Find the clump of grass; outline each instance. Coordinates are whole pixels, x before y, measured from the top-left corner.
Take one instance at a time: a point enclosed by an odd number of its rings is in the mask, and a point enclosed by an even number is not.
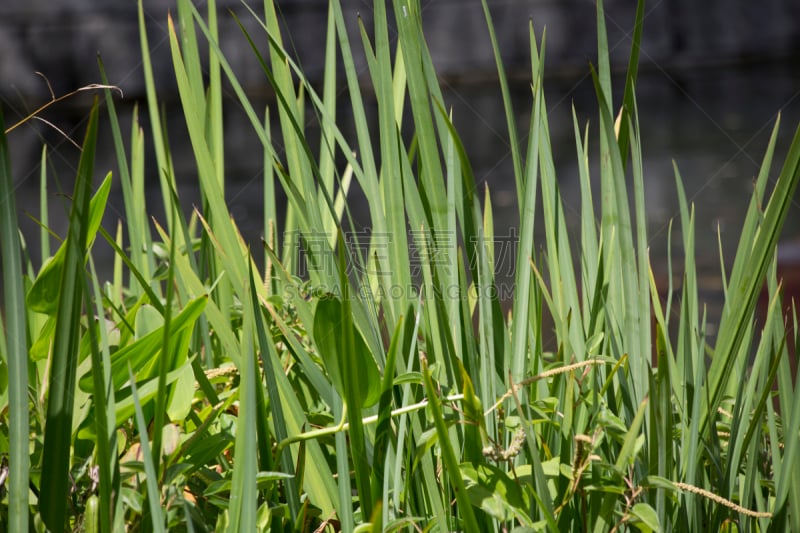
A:
[[[42,268],[22,264],[7,149],[0,141],[0,184],[5,323],[0,339],[8,386],[2,386],[0,449],[10,464],[0,514],[12,530],[173,530],[440,530],[614,530],[631,525],[643,531],[721,529],[800,530],[800,482],[796,476],[800,401],[786,340],[798,330],[794,306],[786,327],[775,265],[775,246],[800,175],[800,129],[769,197],[765,194],[778,127],[770,138],[725,293],[725,308],[714,347],[706,343],[693,261],[694,219],[676,172],[685,263],[679,306],[661,303],[648,260],[641,147],[635,89],[644,4],[639,1],[623,98],[613,102],[602,1],[597,3],[598,61],[592,72],[598,104],[597,132],[573,122],[582,191],[580,246],[572,252],[553,161],[543,86],[545,38],[530,33],[532,92],[528,135],[520,139],[487,3],[483,2],[506,112],[521,223],[511,314],[504,313],[495,285],[491,193],[481,204],[468,158],[439,87],[423,33],[419,1],[374,2],[374,27],[359,31],[378,110],[378,129],[370,129],[339,0],[329,2],[324,81],[319,92],[285,50],[274,3],[251,13],[260,34],[241,29],[277,99],[266,113],[255,109],[220,49],[215,1],[203,15],[189,0],[178,0],[175,18],[168,18],[169,45],[203,201],[189,217],[184,218],[154,82],[141,2],[139,15],[150,130],[146,136],[135,117],[130,137],[121,134],[110,89],[105,94],[119,166],[91,196],[98,107],[91,112],[66,239]],[[264,149],[264,251],[248,249],[224,202],[222,79],[230,86]],[[146,139],[154,145],[165,219],[150,223],[144,193]],[[363,241],[345,241],[355,229],[346,197],[352,181],[367,196],[372,232]],[[112,179],[121,184],[126,216],[112,232],[100,224]],[[97,279],[90,249],[98,236],[115,250],[112,280]],[[307,102],[322,130],[320,147],[310,146],[304,129]],[[541,257],[533,255],[536,205],[541,205],[546,236]],[[763,325],[753,319],[757,295],[766,283],[771,302]],[[272,181],[276,178],[288,198],[286,217],[278,220]],[[548,353],[542,346],[543,323],[553,323],[557,349]],[[356,132],[352,140],[339,129],[336,116],[352,113]],[[600,175],[589,175],[589,141],[599,145]],[[590,183],[600,179],[602,210],[593,209]],[[339,85],[350,93],[346,110],[336,108]],[[280,132],[273,140],[269,117],[276,117]],[[633,205],[629,204],[626,174],[632,175]],[[266,268],[260,272],[253,256],[264,253]],[[208,42],[209,57],[201,60],[199,41]],[[390,15],[398,38],[389,39]]]

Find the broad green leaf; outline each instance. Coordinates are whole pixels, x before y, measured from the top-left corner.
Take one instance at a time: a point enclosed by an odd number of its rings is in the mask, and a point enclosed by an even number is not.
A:
[[[115,427],[119,427],[134,416],[135,412],[133,399],[131,395],[131,387],[125,387],[116,392],[114,416]],[[143,408],[147,406],[157,393],[158,383],[158,379],[150,379],[139,383],[138,390],[138,399]],[[191,373],[191,365],[187,363],[167,374],[166,384],[170,385],[177,382],[187,370]],[[93,425],[89,425],[82,429],[77,433],[80,438],[96,438],[95,429]],[[91,419],[91,415],[100,416],[96,413],[91,413],[87,419]],[[193,384],[189,389],[193,395],[194,391]],[[175,420],[181,420],[176,417]]]
[[[62,274],[66,257],[69,237],[68,235],[53,257],[47,259],[27,295],[26,299],[29,309],[52,316],[56,313],[58,299],[53,297],[61,293]],[[106,205],[111,186],[111,174],[109,173],[101,184],[90,203],[87,224],[84,229],[84,236],[89,248],[92,244],[99,228]]]
[[[640,502],[634,505],[629,512],[634,519],[630,522],[638,529],[644,533],[657,532],[661,530],[657,513],[656,513],[655,509],[646,503]]]
[[[135,337],[137,340],[146,336],[156,330],[163,327],[164,323],[164,318],[161,313],[156,310],[153,306],[147,305],[141,305],[136,313],[135,322]]]
[[[373,406],[380,399],[381,379],[377,366],[360,333],[353,327],[354,353],[357,363],[357,368],[346,368],[346,356],[341,349],[343,337],[342,303],[336,296],[329,294],[319,300],[315,310],[313,331],[314,339],[331,380],[339,395],[345,398],[344,372],[348,372],[352,374],[363,407]]]
[[[54,317],[49,317],[39,331],[39,336],[33,343],[30,348],[29,353],[31,361],[37,361],[45,359],[49,356],[52,345],[56,322]]]
[[[160,352],[163,336],[163,325],[114,353],[111,358],[113,387],[117,390],[129,379],[127,370],[129,366],[139,379],[150,377],[156,374],[138,375],[138,371],[148,365],[151,370],[156,359],[156,354]],[[174,368],[182,364],[186,356],[185,348],[192,328],[206,306],[209,297],[204,295],[189,302],[183,310],[170,321],[170,349],[172,353],[167,355],[179,358],[173,360]],[[85,374],[78,383],[82,391],[92,392],[91,374]]]
[[[494,466],[486,464],[475,466],[470,463],[462,463],[459,470],[466,482],[466,490],[472,504],[486,512],[493,517],[501,521],[518,520],[525,525],[532,526],[532,521],[527,517],[530,504],[520,484],[506,473]]]
[[[195,391],[194,387],[196,382],[191,365],[183,365],[175,381],[175,386],[171,388],[166,412],[170,420],[184,420],[189,414]]]

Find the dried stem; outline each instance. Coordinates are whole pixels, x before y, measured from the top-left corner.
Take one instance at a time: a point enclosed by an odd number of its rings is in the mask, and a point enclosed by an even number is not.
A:
[[[768,512],[760,512],[751,510],[740,506],[735,503],[720,496],[698,487],[680,482],[673,482],[673,485],[679,489],[699,495],[711,500],[744,515],[756,518],[772,518],[772,513]]]
[[[37,74],[44,78],[51,96],[49,101],[35,110],[24,118],[5,130],[5,133],[8,134],[21,125],[35,118],[45,110],[55,104],[65,100],[81,92],[106,89],[118,91],[121,97],[123,97],[123,92],[118,86],[101,84],[90,84],[77,89],[59,97],[55,97],[52,87],[46,77],[38,71]]]
[[[488,409],[484,414],[486,416],[499,407],[505,400],[509,398],[523,387],[537,381],[551,377],[560,374],[569,372],[581,368],[599,364],[605,364],[606,361],[595,359],[589,359],[584,361],[579,362],[564,366],[565,367],[554,368],[523,380],[517,384],[512,385],[507,392],[502,395],[499,400]]]

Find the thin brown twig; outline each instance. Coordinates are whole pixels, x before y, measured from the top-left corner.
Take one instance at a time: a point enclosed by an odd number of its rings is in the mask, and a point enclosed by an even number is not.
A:
[[[77,89],[59,97],[55,97],[51,85],[45,76],[38,72],[36,72],[46,80],[51,96],[51,100],[44,104],[22,119],[4,131],[6,135],[23,124],[35,118],[45,110],[55,104],[65,100],[81,92],[105,89],[119,91],[120,97],[124,97],[122,90],[118,86],[101,84],[90,84]]]
[[[77,148],[80,151],[82,151],[82,147],[66,133],[61,129],[51,122],[43,118],[35,115],[32,119],[38,120],[44,123],[49,126],[64,137],[67,141]]]
[[[45,82],[48,88],[49,92],[51,96],[51,100],[55,100],[55,94],[51,84],[48,78],[43,73],[39,71],[35,71],[35,74],[41,77]]]
[[[561,367],[551,369],[531,377],[525,379],[516,384],[512,384],[508,391],[501,396],[489,409],[485,411],[484,416],[486,416],[496,409],[507,399],[523,387],[540,380],[545,379],[563,373],[569,372],[574,370],[592,365],[603,364],[607,362],[599,359],[589,359]]]

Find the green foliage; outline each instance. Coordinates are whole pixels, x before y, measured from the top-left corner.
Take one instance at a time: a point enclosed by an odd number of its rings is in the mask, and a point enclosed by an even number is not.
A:
[[[0,131],[0,201],[5,321],[0,332],[0,472],[9,472],[0,503],[0,518],[12,530],[177,531],[448,531],[703,530],[800,530],[800,393],[789,346],[796,346],[797,316],[794,306],[786,324],[775,260],[777,241],[800,178],[800,128],[773,189],[766,193],[779,124],[770,139],[725,293],[723,319],[713,347],[706,338],[694,262],[694,207],[688,204],[676,169],[682,243],[685,255],[678,305],[660,298],[647,255],[641,140],[635,90],[645,2],[639,2],[621,108],[614,106],[602,1],[597,3],[598,61],[593,73],[599,116],[597,131],[582,127],[573,113],[581,192],[580,235],[569,235],[559,190],[544,96],[545,38],[530,33],[532,91],[526,145],[518,138],[513,107],[487,3],[483,2],[507,119],[521,224],[512,302],[500,302],[497,289],[491,192],[481,202],[467,154],[441,92],[423,34],[420,1],[374,1],[374,29],[358,25],[377,106],[377,130],[369,125],[340,1],[329,2],[323,83],[319,94],[285,48],[278,13],[270,0],[242,31],[277,99],[265,114],[254,108],[219,46],[215,2],[203,16],[189,0],[177,0],[176,19],[168,18],[170,51],[203,203],[184,217],[154,82],[143,10],[138,6],[150,131],[146,136],[135,115],[126,147],[109,88],[105,95],[119,169],[91,195],[99,109],[93,106],[76,179],[68,230],[54,255],[45,244],[43,266],[22,263],[8,149]],[[263,148],[265,200],[263,270],[245,244],[226,205],[222,83],[230,86]],[[145,194],[145,142],[153,143],[166,220],[149,223]],[[354,228],[346,194],[355,183],[367,197],[372,234],[352,243],[344,239]],[[100,224],[113,180],[120,181],[126,213],[113,234]],[[116,253],[112,281],[96,275],[91,247],[99,235]],[[321,126],[320,147],[311,147],[303,125],[309,108]],[[277,220],[273,178],[289,199],[285,219]],[[538,206],[546,237],[537,258],[533,238]],[[764,289],[770,297],[765,321],[755,321],[756,299]],[[341,131],[335,116],[353,114],[353,138]],[[599,176],[590,176],[590,143],[599,146]],[[542,345],[543,328],[555,331],[555,352]],[[603,203],[595,213],[591,185],[598,179]],[[339,88],[346,87],[349,103],[342,109]],[[270,132],[269,117],[277,117],[279,135]]]

